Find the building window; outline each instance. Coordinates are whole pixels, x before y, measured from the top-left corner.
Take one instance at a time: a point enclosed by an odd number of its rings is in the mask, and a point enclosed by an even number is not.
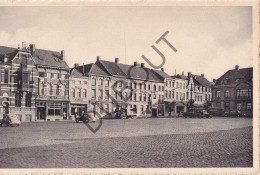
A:
[[[240,89],[242,90],[237,90],[237,97],[243,97],[241,98],[246,97],[251,97],[252,95],[252,90],[250,89]]]
[[[96,99],[96,90],[94,89],[92,89],[92,99]]]
[[[251,110],[252,108],[252,103],[247,103],[247,110]]]
[[[178,92],[176,92],[176,100],[178,100]]]
[[[154,91],[156,91],[156,85],[154,85],[153,88]]]
[[[109,80],[105,80],[105,86],[108,87],[109,85]]]
[[[137,97],[135,93],[134,95],[134,100],[135,102]]]
[[[101,79],[98,80],[98,84],[99,86],[103,85],[103,80]]]
[[[78,80],[78,84],[81,84],[81,82],[82,81]]]
[[[164,91],[164,86],[162,86],[162,91]]]
[[[174,100],[174,91],[172,91],[172,97]]]
[[[15,99],[15,106],[17,107],[21,107],[21,94],[17,93],[16,92]]]
[[[71,90],[71,96],[74,97],[75,97],[75,89],[73,87]]]
[[[146,90],[146,84],[144,84],[144,90]]]
[[[31,102],[32,94],[31,93],[27,93],[25,97],[25,106],[27,107],[31,107]]]
[[[180,83],[180,89],[182,89],[182,83]]]
[[[87,90],[85,88],[83,91],[83,98],[86,98],[87,96]]]
[[[106,90],[105,93],[105,99],[108,99],[109,97],[109,90]]]
[[[4,74],[4,83],[8,83],[9,77],[9,70],[7,69],[5,69]]]
[[[225,97],[230,97],[230,95],[229,91],[225,91]]]
[[[136,83],[134,83],[134,89],[136,89]]]
[[[183,100],[185,100],[185,93],[183,93]]]
[[[47,78],[51,78],[51,73],[45,73],[47,74]]]
[[[148,88],[148,90],[151,90],[151,87],[149,83]]]
[[[146,94],[144,94],[143,99],[143,101],[146,101]]]
[[[156,94],[153,94],[153,99],[156,99]]]
[[[139,85],[140,91],[142,88],[142,83],[140,83]]]
[[[216,97],[220,97],[221,93],[220,91],[216,91]]]
[[[159,86],[159,91],[161,91],[161,86]]]
[[[176,88],[179,88],[179,83],[177,81],[176,86]]]
[[[98,96],[99,100],[101,100],[103,99],[103,90],[100,89],[99,92],[99,98]]]
[[[45,72],[39,72],[39,77],[45,77]]]
[[[142,101],[142,94],[140,92],[139,97],[139,101]]]
[[[81,89],[78,89],[78,95],[77,95],[80,99],[81,97]]]
[[[95,86],[96,84],[96,79],[94,77],[92,80],[92,86]]]

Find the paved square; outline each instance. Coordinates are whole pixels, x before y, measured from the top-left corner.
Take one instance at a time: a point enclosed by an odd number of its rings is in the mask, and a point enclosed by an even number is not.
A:
[[[210,119],[161,118],[148,119],[103,120],[103,124],[100,130],[94,135],[83,123],[76,123],[72,121],[24,123],[19,127],[0,127],[0,137],[1,141],[0,146],[0,167],[4,168],[107,168],[128,167],[132,168],[139,167],[253,167],[252,132],[252,119],[246,118],[225,118],[217,117]],[[96,125],[91,123],[94,128]]]

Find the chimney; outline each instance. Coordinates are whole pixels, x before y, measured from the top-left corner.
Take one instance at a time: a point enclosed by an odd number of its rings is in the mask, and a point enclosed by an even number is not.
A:
[[[184,75],[184,71],[183,70],[182,75]]]
[[[164,71],[164,68],[161,68],[161,71]]]
[[[204,77],[204,74],[202,72],[201,77]]]
[[[99,55],[98,57],[97,55],[97,61],[101,60],[100,59]]]
[[[216,79],[213,79],[213,83],[216,83]]]
[[[137,66],[137,62],[135,60],[134,65],[135,66]]]
[[[76,68],[80,65],[76,63],[75,65],[74,63],[74,68]]]
[[[9,56],[5,54],[4,57],[4,61],[5,63],[9,62]]]
[[[239,66],[237,64],[235,67],[235,70],[239,70]]]
[[[115,58],[115,63],[117,64],[119,60],[119,58]]]
[[[22,42],[22,49],[26,48],[26,42],[24,42],[26,41]]]
[[[141,63],[141,67],[144,68],[144,63]]]
[[[61,60],[65,60],[65,51],[63,50],[61,50]]]
[[[34,58],[35,54],[35,44],[31,44],[29,45],[30,51],[30,53]]]
[[[191,72],[188,72],[188,77],[190,77],[191,76]]]

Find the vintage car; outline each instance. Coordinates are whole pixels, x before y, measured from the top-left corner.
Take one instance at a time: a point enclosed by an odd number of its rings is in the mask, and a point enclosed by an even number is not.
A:
[[[7,126],[11,126],[15,125],[19,126],[21,123],[21,122],[17,117],[16,115],[12,115],[10,116],[6,114],[2,117],[4,118],[0,120],[0,126],[5,126],[3,125]]]
[[[208,118],[212,118],[213,116],[212,114],[208,113],[208,111],[204,109],[198,109],[192,108],[194,109],[191,109],[187,112],[182,112],[182,115],[186,118],[196,118],[196,117],[200,118],[204,118],[204,117]]]
[[[92,113],[87,113],[89,114],[86,113],[80,116],[75,115],[75,120],[78,124],[81,120],[84,124],[85,123],[93,122],[93,123],[97,121],[99,118],[97,117]]]

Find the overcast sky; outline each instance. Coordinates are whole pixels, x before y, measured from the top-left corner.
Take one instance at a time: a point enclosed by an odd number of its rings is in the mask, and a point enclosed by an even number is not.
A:
[[[155,45],[166,58],[166,62],[164,66],[165,71],[170,75],[174,75],[176,70],[177,74],[191,72],[195,74],[199,74],[203,73],[211,82],[213,78],[218,78],[229,69],[234,69],[235,65],[242,67],[251,67],[253,63],[252,56],[252,11],[251,7],[0,7],[0,45],[6,46],[17,47],[23,40],[29,44],[34,43],[38,49],[45,49],[58,51],[65,50],[67,63],[71,68],[75,63],[84,64],[95,62],[97,56],[104,60],[109,60],[113,61],[117,57],[121,63],[133,64],[134,60],[139,63],[145,62],[140,55],[144,55],[155,65],[160,65],[162,59],[150,46]],[[162,41],[156,45],[155,42],[165,31],[169,31],[166,38],[178,51],[174,52]],[[148,67],[148,63],[144,64]]]

